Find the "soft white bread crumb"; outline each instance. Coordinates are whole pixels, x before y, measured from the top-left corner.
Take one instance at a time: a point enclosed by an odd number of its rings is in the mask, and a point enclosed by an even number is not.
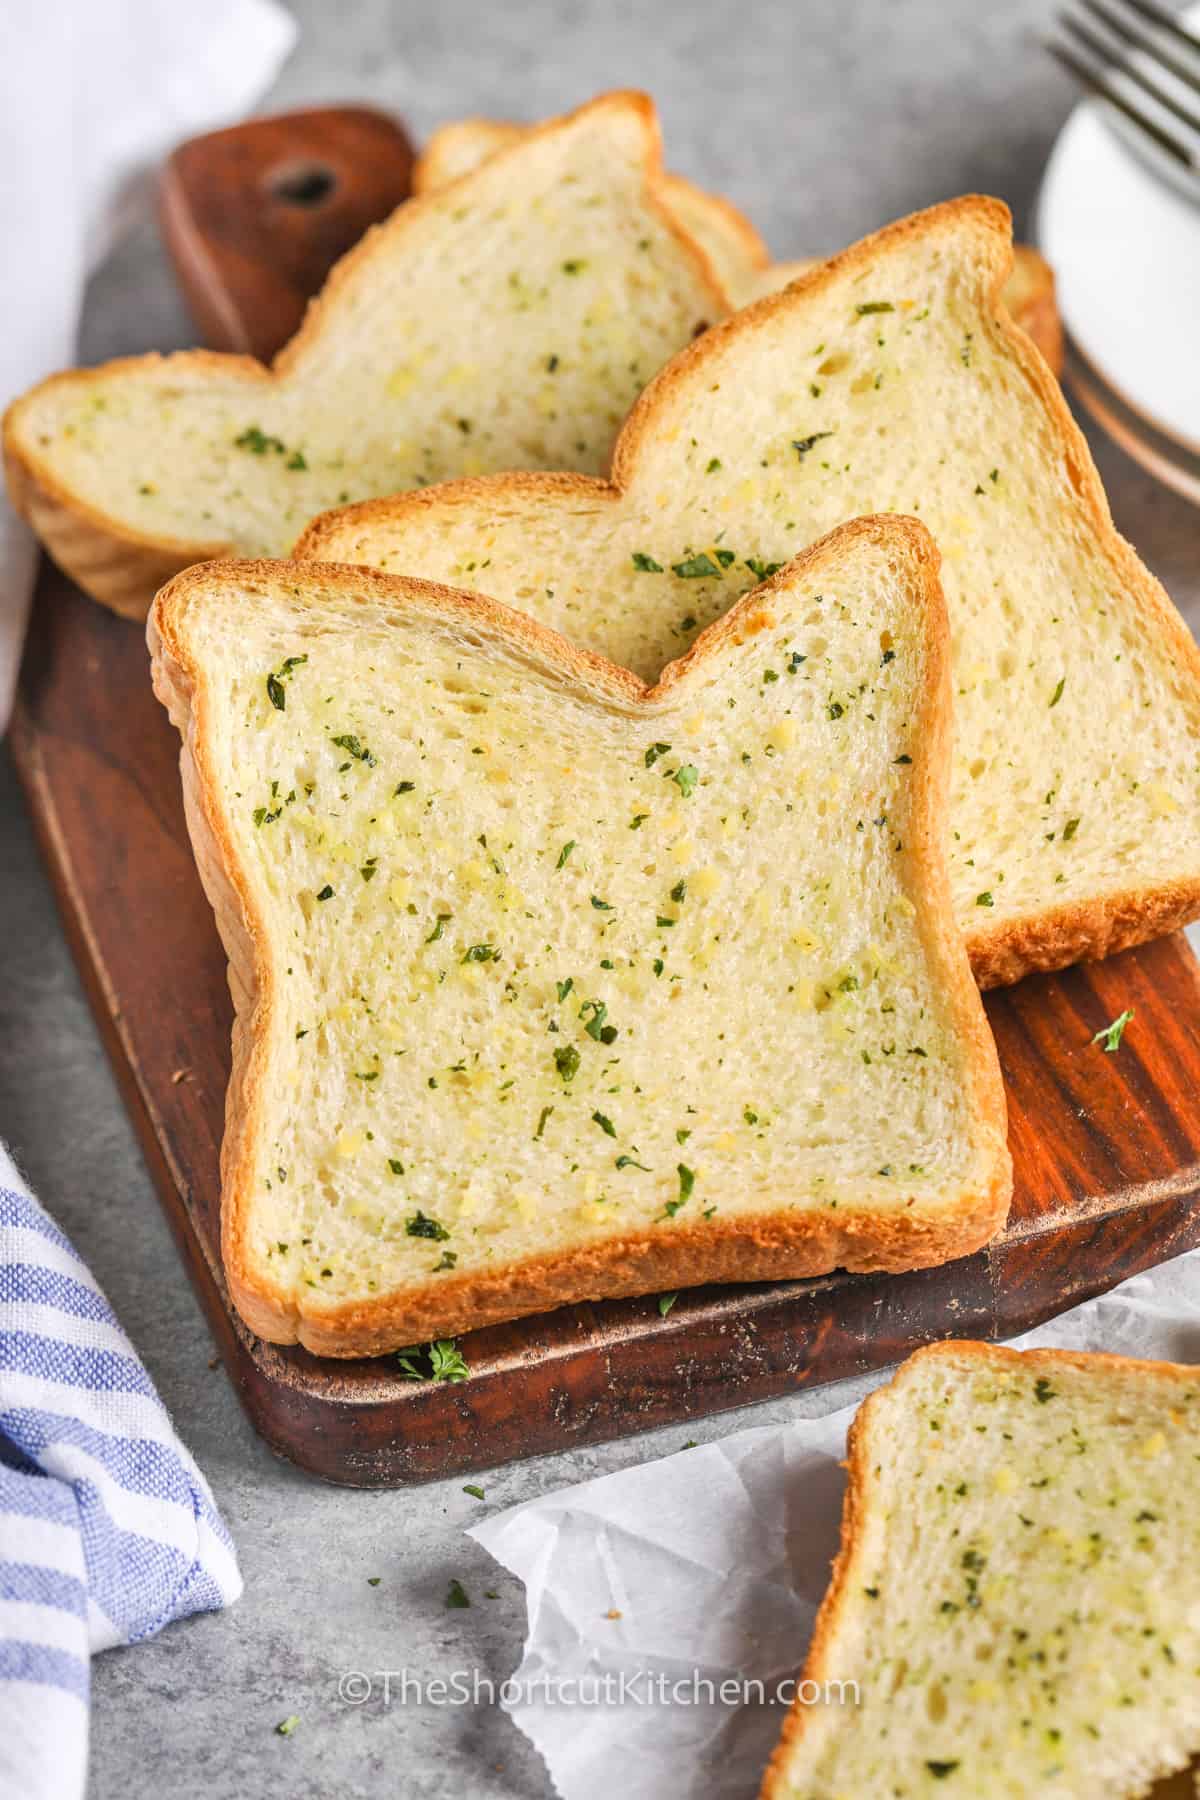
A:
[[[406,204],[337,265],[303,327],[269,372],[251,359],[202,352],[140,357],[53,377],[12,405],[4,429],[9,492],[60,562],[95,598],[140,617],[167,571],[209,554],[282,554],[314,513],[344,502],[480,472],[514,468],[604,469],[616,430],[644,384],[670,356],[728,307],[707,263],[662,204],[657,122],[644,96],[615,93],[540,129],[451,188]]]
[[[810,1681],[857,1683],[859,1703],[796,1705],[763,1785],[764,1800],[1135,1800],[1200,1749],[1200,1371],[1186,1367],[1057,1352],[1015,1352],[953,1342],[920,1352],[863,1406],[852,1430],[842,1547],[804,1674]]]
[[[989,984],[1119,947],[1181,924],[1200,909],[1200,657],[1167,597],[1113,528],[1094,464],[1043,362],[995,305],[1009,261],[1008,214],[997,202],[966,198],[899,222],[707,334],[660,374],[636,406],[615,450],[613,485],[520,475],[347,509],[311,527],[297,553],[415,572],[488,591],[649,678],[767,569],[843,519],[866,512],[914,513],[930,527],[941,551],[955,650],[955,741],[950,864],[956,908],[980,979]]]
[[[290,564],[216,564],[188,571],[160,595],[150,622],[156,687],[182,731],[192,841],[229,950],[238,1020],[224,1159],[223,1238],[231,1291],[257,1331],[334,1354],[363,1353],[578,1299],[727,1280],[925,1264],[978,1247],[1005,1216],[1010,1177],[996,1057],[949,911],[941,854],[948,699],[944,618],[929,537],[910,520],[848,525],[734,611],[653,689],[493,603],[365,571]]]

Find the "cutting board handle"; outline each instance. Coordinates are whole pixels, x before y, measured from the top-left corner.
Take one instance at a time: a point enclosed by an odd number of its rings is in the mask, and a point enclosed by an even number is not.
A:
[[[185,142],[167,160],[160,183],[160,221],[165,243],[202,338],[211,348],[246,353],[268,362],[299,327],[309,298],[320,289],[330,268],[370,226],[387,217],[410,193],[414,151],[399,122],[376,109],[349,106],[304,110],[251,121]]]

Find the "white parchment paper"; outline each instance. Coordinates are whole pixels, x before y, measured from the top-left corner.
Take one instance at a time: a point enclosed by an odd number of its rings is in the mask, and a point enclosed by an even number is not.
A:
[[[840,1465],[853,1406],[816,1419],[750,1430],[551,1494],[493,1516],[470,1533],[526,1587],[529,1634],[504,1707],[541,1753],[562,1800],[661,1800],[668,1794],[699,1800],[750,1800],[778,1733],[784,1706],[770,1698],[800,1668],[838,1539],[843,1483]],[[1016,1347],[1051,1346],[1200,1363],[1200,1250],[1139,1276],[1015,1341]]]

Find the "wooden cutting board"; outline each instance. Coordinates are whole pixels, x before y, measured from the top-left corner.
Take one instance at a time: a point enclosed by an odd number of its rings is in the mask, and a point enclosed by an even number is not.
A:
[[[1007,1083],[1017,1190],[1009,1228],[988,1250],[938,1269],[889,1278],[852,1276],[683,1293],[665,1318],[655,1298],[583,1305],[462,1338],[471,1377],[460,1384],[405,1381],[394,1357],[342,1364],[259,1341],[231,1310],[218,1255],[218,1166],[231,1017],[223,954],[192,863],[179,794],[176,736],[151,693],[142,631],[88,601],[49,563],[41,572],[12,743],[71,940],[164,1206],[236,1387],[254,1424],[276,1451],[333,1482],[382,1486],[472,1470],[684,1420],[877,1367],[941,1336],[1007,1337],[1200,1241],[1200,972],[1181,936],[987,998]],[[408,190],[409,152],[403,137],[381,116],[348,110],[268,120],[191,143],[171,161],[164,185],[164,224],[205,336],[217,345],[268,353],[288,336],[331,259]],[[1116,1055],[1091,1044],[1092,1035],[1128,1007],[1136,1014]]]

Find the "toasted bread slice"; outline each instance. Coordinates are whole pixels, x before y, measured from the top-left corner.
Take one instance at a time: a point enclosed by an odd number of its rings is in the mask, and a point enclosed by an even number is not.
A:
[[[246,1321],[265,1337],[336,1355],[362,1354],[580,1300],[703,1283],[928,1265],[979,1247],[1004,1220],[1011,1180],[996,1056],[950,910],[941,855],[949,704],[946,629],[931,540],[915,521],[874,520],[844,526],[728,613],[653,688],[495,602],[361,569],[231,562],[190,569],[160,593],[149,623],[156,689],[179,727],[192,842],[229,951],[237,1017],[223,1161],[223,1248],[230,1289]]]
[[[762,1788],[763,1800],[860,1800],[887,1795],[903,1800],[1136,1800],[1159,1776],[1185,1767],[1200,1743],[1200,1372],[1191,1367],[1054,1351],[1015,1352],[976,1343],[945,1343],[917,1353],[860,1410],[851,1431],[842,1544],[794,1707]]]
[[[768,247],[754,226],[731,202],[679,176],[666,173],[662,195],[681,224],[706,253],[722,285],[738,308],[775,292],[811,271],[820,258],[771,263]],[[414,168],[414,191],[431,192],[470,171],[499,150],[520,141],[532,126],[474,118],[448,123],[433,134]],[[1001,295],[1015,323],[1028,333],[1057,377],[1063,366],[1063,338],[1052,269],[1032,246],[1016,244],[1012,270]]]
[[[987,986],[1111,951],[1173,928],[1200,913],[1200,654],[1168,598],[1114,529],[1090,453],[1043,362],[996,301],[1009,267],[1008,212],[998,202],[976,198],[947,203],[892,226],[710,332],[666,368],[639,400],[617,444],[610,485],[567,475],[501,477],[347,509],[311,526],[296,554],[364,563],[482,588],[649,678],[740,593],[806,542],[856,513],[918,513],[939,541],[956,654],[950,869],[956,908],[979,980]]]
[[[335,504],[462,475],[509,468],[605,469],[614,434],[639,389],[674,352],[728,307],[707,262],[663,202],[658,129],[652,103],[637,94],[613,94],[549,123],[447,190],[407,203],[338,263],[300,331],[268,370],[252,359],[201,352],[137,357],[52,377],[13,404],[5,419],[4,450],[10,496],[60,564],[92,595],[121,613],[143,617],[158,583],[192,561],[222,553],[282,554],[309,517]]]

